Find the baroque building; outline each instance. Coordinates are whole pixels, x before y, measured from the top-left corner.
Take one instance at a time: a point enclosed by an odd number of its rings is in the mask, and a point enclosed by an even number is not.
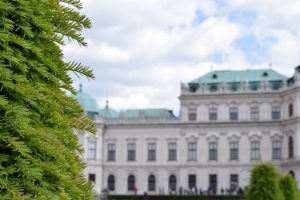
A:
[[[76,96],[88,116],[97,122],[97,135],[93,136],[85,133],[77,133],[79,141],[85,150],[82,160],[88,164],[84,172],[87,178],[94,183],[96,193],[106,188],[113,194],[131,194],[135,192],[140,193],[157,194],[168,193],[172,190],[178,192],[185,188],[209,189],[215,193],[220,193],[221,189],[243,188],[248,185],[253,164],[263,161],[274,163],[282,173],[291,173],[299,182],[300,176],[300,66],[297,66],[293,77],[287,77],[271,69],[260,70],[226,71],[212,71],[186,84],[181,83],[180,106],[180,116],[176,117],[170,109],[130,109],[118,112],[107,105],[99,110],[97,103],[92,97],[80,90]]]

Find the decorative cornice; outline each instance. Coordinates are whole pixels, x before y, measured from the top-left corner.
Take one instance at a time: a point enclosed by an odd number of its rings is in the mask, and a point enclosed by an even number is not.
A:
[[[165,139],[169,142],[177,142],[178,138],[174,137],[170,138]]]
[[[219,138],[215,135],[210,135],[212,136],[207,137],[208,142],[217,142]]]
[[[108,138],[104,140],[106,143],[113,142],[117,142],[117,139],[115,138]]]
[[[157,138],[152,137],[150,138],[146,138],[146,141],[149,142],[155,142],[159,139]]]
[[[137,140],[137,138],[127,138],[126,141],[129,142],[136,142]]]

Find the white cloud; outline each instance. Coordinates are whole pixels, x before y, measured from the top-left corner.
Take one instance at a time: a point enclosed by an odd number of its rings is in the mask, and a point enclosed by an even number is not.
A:
[[[100,0],[84,0],[84,13],[91,17],[93,26],[91,30],[84,32],[90,46],[86,49],[80,48],[72,43],[63,48],[67,59],[89,63],[94,69],[97,79],[93,82],[94,86],[89,85],[93,94],[104,107],[106,98],[110,99],[110,106],[118,109],[152,107],[166,107],[178,110],[179,104],[178,98],[180,91],[180,81],[188,82],[210,71],[212,65],[214,70],[227,69],[268,68],[268,62],[273,62],[273,68],[283,73],[291,75],[293,71],[292,66],[298,64],[300,52],[300,29],[297,22],[300,17],[300,2],[289,0],[255,0],[251,1],[245,0],[235,0],[225,1],[225,7],[220,8],[214,0],[201,1],[197,0]],[[262,63],[250,64],[247,58],[248,52],[243,49],[239,49],[235,44],[236,40],[248,35],[256,37],[258,42],[267,52]],[[237,11],[252,11],[256,13],[253,25],[247,25],[240,22],[230,21],[229,15]],[[205,17],[198,24],[193,23],[197,17],[197,12],[201,12]],[[218,55],[221,59],[217,61],[212,60],[214,55]]]

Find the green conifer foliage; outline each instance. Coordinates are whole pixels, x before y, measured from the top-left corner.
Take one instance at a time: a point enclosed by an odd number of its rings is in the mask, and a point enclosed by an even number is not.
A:
[[[275,168],[272,164],[257,164],[253,169],[251,174],[251,178],[250,182],[249,191],[247,194],[247,200],[284,200],[284,198],[282,192],[279,187],[279,177],[280,177]]]
[[[285,199],[286,200],[299,200],[300,198],[297,187],[297,184],[293,177],[291,175],[287,175],[280,178],[280,187],[284,195]]]
[[[81,64],[63,62],[63,53],[59,46],[64,45],[64,38],[76,41],[81,45],[85,46],[86,44],[81,34],[82,29],[90,28],[90,20],[79,12],[82,6],[79,0],[0,0],[0,7],[0,199],[92,199],[91,186],[85,179],[81,173],[84,165],[77,156],[82,151],[73,132],[74,129],[96,133],[94,122],[83,116],[80,105],[72,98],[66,95],[67,90],[75,95],[75,89],[71,86],[72,80],[69,75],[70,72],[92,79],[93,75],[91,70]]]

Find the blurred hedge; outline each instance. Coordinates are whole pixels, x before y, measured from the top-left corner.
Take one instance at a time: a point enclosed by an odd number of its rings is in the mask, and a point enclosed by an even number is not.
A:
[[[241,200],[245,197],[243,196],[237,195],[231,196],[233,195],[214,195],[212,196],[202,195],[184,196],[186,195],[181,196],[169,195],[155,195],[151,196],[148,196],[148,200]],[[108,200],[144,200],[144,196],[142,195],[109,195],[108,198]]]

